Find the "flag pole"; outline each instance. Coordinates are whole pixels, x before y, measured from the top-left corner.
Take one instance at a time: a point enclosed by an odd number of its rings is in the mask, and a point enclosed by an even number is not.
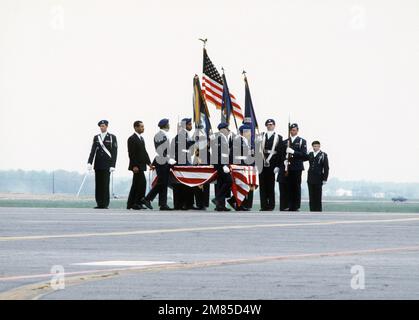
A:
[[[245,84],[248,88],[248,82],[246,74],[247,74],[247,73],[244,69],[242,73],[243,74],[245,83]],[[256,130],[257,130],[257,134],[260,135],[259,127],[257,127]],[[254,110],[252,107],[255,118],[256,120],[256,116],[254,112]]]
[[[203,43],[203,49],[205,49],[206,45],[206,43],[208,39],[206,37],[205,39],[199,38],[198,40],[202,41]]]
[[[206,44],[208,40],[207,38],[204,39],[202,38],[197,39],[203,42],[203,55],[205,55],[206,45]],[[206,117],[208,118],[208,122],[210,123],[210,128],[211,126],[210,132],[212,135],[212,126],[211,122],[210,117]],[[207,111],[208,109],[207,104],[204,96],[203,99],[203,100],[205,104]],[[203,59],[203,67],[204,65],[204,57]],[[203,78],[201,75],[201,79]],[[202,94],[202,90],[201,88],[201,92]],[[209,115],[209,110],[208,113]]]
[[[288,152],[286,155],[287,164],[285,168],[285,176],[287,177],[289,174],[289,165],[291,158],[290,154]],[[291,141],[290,126],[290,115],[289,113],[288,122],[288,136],[287,147],[289,148],[291,145]]]
[[[236,118],[234,113],[232,103],[231,105],[231,109],[232,107],[231,113],[233,116],[234,121],[237,133],[238,135],[239,131]],[[224,76],[225,78],[225,72],[223,67],[221,68]],[[230,99],[231,101],[231,96]]]

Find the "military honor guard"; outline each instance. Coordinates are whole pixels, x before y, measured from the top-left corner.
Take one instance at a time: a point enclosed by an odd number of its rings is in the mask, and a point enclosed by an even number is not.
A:
[[[196,131],[194,135],[195,147],[194,151],[193,164],[197,166],[208,165],[210,164],[211,155],[210,148],[210,137],[205,136],[201,136],[201,132]],[[205,210],[209,207],[210,193],[210,184],[206,183],[198,187],[195,187],[194,190],[195,203],[198,210]],[[197,129],[204,130],[203,126],[201,126]]]
[[[208,183],[199,186],[194,188],[194,196],[197,210],[206,210],[209,206],[209,195],[210,187]],[[193,159],[193,165],[207,165],[210,158],[210,153],[209,148],[203,148],[199,149],[196,149]],[[201,154],[207,153],[206,158]]]
[[[109,187],[110,181],[110,175],[115,169],[117,157],[117,153],[118,145],[116,136],[107,132],[109,124],[107,120],[102,120],[97,123],[100,129],[100,133],[94,136],[90,154],[88,160],[87,168],[90,172],[93,168],[95,172],[95,197],[97,205],[94,209],[107,209],[110,201]]]
[[[133,125],[134,129],[134,133],[129,137],[127,142],[129,159],[129,165],[128,170],[132,171],[133,173],[132,185],[130,191],[127,203],[127,209],[139,210],[146,208],[139,201],[145,196],[146,186],[146,181],[144,173],[148,167],[152,170],[151,162],[146,148],[144,139],[142,135],[144,131],[144,125],[142,121],[135,121]]]
[[[244,124],[239,127],[239,134],[234,137],[233,144],[233,164],[237,165],[241,165],[245,166],[254,165],[253,159],[252,159],[250,142],[251,136],[251,128],[249,124]],[[239,207],[235,201],[234,205],[230,199],[229,203],[238,211],[248,211],[252,208],[253,202],[253,192],[251,189],[242,203]]]
[[[304,171],[304,166],[303,162],[307,159],[307,144],[306,140],[298,136],[299,130],[298,124],[295,123],[289,126],[289,138],[285,140],[283,144],[285,151],[284,169],[278,176],[278,180],[280,187],[280,211],[297,211],[300,209],[301,201],[301,181],[302,171]]]
[[[322,187],[327,181],[329,173],[329,163],[327,154],[320,149],[321,145],[319,141],[313,141],[312,144],[313,151],[308,154],[307,158],[309,162],[309,167],[308,171],[307,180],[309,195],[309,203],[310,211],[317,212],[322,212]]]
[[[267,119],[265,123],[267,130],[262,136],[263,169],[259,176],[259,184],[261,211],[272,211],[275,207],[275,174],[279,169],[274,168],[279,168],[280,164],[281,156],[283,153],[283,137],[279,134],[275,132],[275,121],[272,119]]]
[[[158,126],[161,129],[154,135],[154,142],[156,153],[157,154],[153,162],[157,175],[157,182],[145,197],[140,200],[140,204],[145,205],[148,209],[153,209],[151,203],[158,194],[159,196],[159,204],[160,210],[174,210],[167,205],[167,196],[169,179],[170,167],[176,163],[176,161],[170,157],[171,143],[168,134],[170,127],[168,119],[163,119],[159,121]]]
[[[191,147],[196,143],[193,139],[189,134],[192,129],[192,118],[182,118],[180,129],[173,142],[172,154],[178,166],[184,165],[188,166],[192,165],[192,153]],[[190,187],[175,181],[172,185],[173,191],[174,210],[184,210],[199,209],[194,206],[194,190]]]
[[[211,200],[216,206],[215,211],[232,211],[225,206],[225,201],[231,194],[232,178],[230,174],[230,170],[229,166],[232,162],[232,157],[233,137],[228,127],[228,123],[222,121],[218,126],[219,133],[215,139],[215,143],[210,146],[214,147],[213,152],[211,158],[211,162],[214,163],[214,166],[217,170],[217,185],[215,195],[215,199]],[[213,159],[214,155],[216,155],[217,159]]]

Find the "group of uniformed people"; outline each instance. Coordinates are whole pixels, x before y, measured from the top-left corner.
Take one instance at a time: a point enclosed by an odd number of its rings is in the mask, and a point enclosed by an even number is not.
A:
[[[322,211],[322,186],[327,182],[329,171],[328,155],[320,150],[320,141],[312,141],[312,151],[307,152],[307,141],[299,136],[299,127],[295,123],[289,126],[289,138],[285,139],[275,131],[275,121],[269,118],[265,123],[266,131],[256,137],[254,145],[251,144],[251,127],[245,123],[238,128],[237,134],[233,133],[226,122],[221,122],[218,126],[218,132],[204,137],[192,133],[192,119],[184,117],[175,137],[171,140],[169,135],[170,125],[168,119],[161,119],[158,124],[159,130],[154,137],[156,156],[152,162],[149,157],[143,136],[144,124],[140,121],[133,122],[134,132],[128,139],[129,170],[133,172],[132,184],[127,203],[127,209],[139,210],[153,208],[151,202],[159,195],[158,203],[160,210],[207,210],[210,202],[210,187],[208,183],[197,187],[189,187],[171,178],[170,171],[171,166],[213,165],[217,172],[217,179],[214,192],[215,196],[211,201],[215,204],[215,211],[232,211],[226,206],[226,202],[236,211],[249,211],[253,205],[253,188],[247,195],[243,202],[239,205],[232,194],[231,164],[256,166],[259,173],[260,211],[271,211],[275,209],[275,179],[279,186],[280,199],[279,204],[280,211],[299,211],[301,204],[301,183],[305,160],[309,162],[307,183],[308,183],[310,211]],[[109,189],[110,175],[115,169],[117,154],[117,141],[116,136],[107,132],[108,120],[101,120],[98,124],[101,133],[94,136],[91,150],[88,161],[88,170],[95,169],[95,195],[98,209],[106,209],[109,205]],[[157,181],[146,195],[146,181],[144,173],[148,169],[156,171]],[[173,208],[168,206],[167,196],[169,185],[173,190]]]

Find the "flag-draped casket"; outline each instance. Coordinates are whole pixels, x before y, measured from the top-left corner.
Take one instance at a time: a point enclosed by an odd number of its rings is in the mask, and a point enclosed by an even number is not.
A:
[[[172,175],[176,182],[192,187],[196,187],[204,184],[214,182],[217,178],[217,170],[211,165],[206,166],[173,166],[171,170]],[[259,182],[257,168],[253,166],[229,165],[233,181],[232,188],[233,194],[239,206],[240,206],[242,202],[251,189],[257,188]],[[153,185],[157,180],[156,175],[153,179]]]

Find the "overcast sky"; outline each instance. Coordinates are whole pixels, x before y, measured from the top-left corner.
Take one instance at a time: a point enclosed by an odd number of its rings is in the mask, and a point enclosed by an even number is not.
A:
[[[126,140],[132,132],[132,122],[136,119],[145,121],[147,146],[150,154],[154,155],[152,140],[159,119],[166,117],[171,120],[173,135],[177,119],[192,115],[192,86],[194,74],[202,72],[202,44],[197,38],[206,37],[209,56],[218,68],[224,67],[231,90],[244,106],[244,87],[241,71],[246,69],[257,117],[262,125],[267,117],[277,120],[279,134],[285,135],[288,116],[300,125],[300,135],[310,141],[320,140],[330,159],[331,176],[339,179],[405,182],[419,182],[419,0],[382,0],[356,1],[346,0],[198,1],[186,0],[182,1],[26,0],[0,0],[0,169],[52,170],[57,169],[84,171],[93,137],[98,131],[97,123],[101,118],[110,120],[109,132],[114,133],[120,141],[116,176],[129,176]],[[219,121],[219,114],[211,104],[213,126]]]

